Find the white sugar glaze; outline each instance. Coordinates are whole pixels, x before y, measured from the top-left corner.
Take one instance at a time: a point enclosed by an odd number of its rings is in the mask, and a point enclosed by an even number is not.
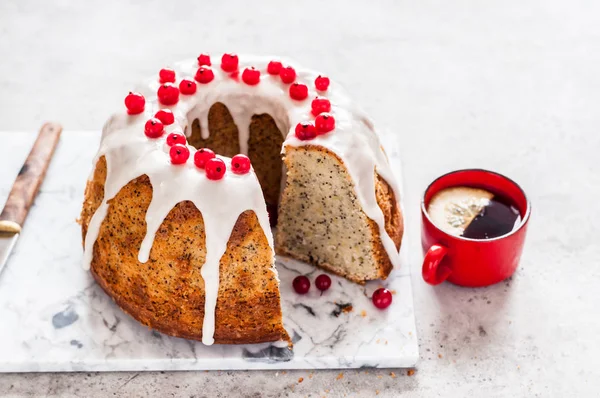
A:
[[[124,105],[121,112],[112,116],[104,126],[100,147],[93,164],[105,155],[107,168],[104,199],[90,222],[85,240],[84,267],[89,270],[93,255],[93,247],[108,209],[108,202],[130,181],[143,175],[148,175],[153,188],[153,197],[146,214],[147,232],[139,250],[138,259],[143,263],[149,259],[156,232],[172,208],[180,202],[190,200],[202,212],[206,233],[206,261],[201,270],[206,292],[203,328],[203,343],[209,345],[214,343],[215,311],[219,286],[219,263],[239,215],[248,209],[254,211],[272,249],[273,241],[262,191],[253,171],[245,175],[235,175],[230,170],[230,159],[223,157],[228,170],[224,178],[218,181],[207,180],[203,170],[197,169],[193,163],[194,148],[190,146],[191,156],[185,165],[172,165],[165,140],[169,132],[183,131],[190,136],[192,120],[199,119],[203,136],[208,137],[208,112],[213,103],[220,102],[227,106],[238,129],[241,153],[247,153],[250,121],[253,115],[266,113],[272,116],[280,130],[287,133],[281,153],[289,146],[317,145],[329,149],[342,160],[354,182],[356,194],[366,215],[378,224],[383,245],[394,267],[399,266],[399,256],[392,239],[386,232],[384,218],[375,196],[375,171],[388,183],[399,201],[400,191],[371,121],[333,80],[326,92],[317,92],[313,83],[318,73],[301,67],[293,61],[279,59],[286,65],[293,66],[297,73],[296,81],[307,85],[309,90],[308,99],[301,101],[292,100],[288,94],[289,84],[282,83],[279,77],[269,75],[266,71],[268,62],[277,58],[239,55],[239,70],[253,66],[261,71],[261,82],[255,86],[250,86],[220,69],[221,54],[211,56],[215,79],[207,84],[197,83],[198,89],[194,95],[181,95],[178,104],[171,106],[159,105],[156,94],[160,84],[157,76],[135,89],[146,98],[145,111],[138,115],[127,115]],[[311,112],[311,102],[318,94],[330,100],[336,124],[334,131],[307,141],[295,138],[294,129],[297,123],[315,119]],[[148,139],[144,133],[144,123],[162,108],[170,108],[175,116],[175,123],[165,127],[166,133],[159,139]],[[195,59],[174,65],[178,83],[183,78],[193,79],[199,64]]]

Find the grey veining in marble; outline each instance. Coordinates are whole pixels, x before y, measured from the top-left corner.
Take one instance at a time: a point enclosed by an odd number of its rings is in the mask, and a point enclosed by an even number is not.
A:
[[[255,369],[289,369],[409,367],[416,363],[418,352],[410,275],[406,262],[384,282],[372,282],[363,287],[332,275],[332,287],[321,296],[315,287],[306,295],[298,295],[291,289],[294,276],[304,274],[313,279],[321,272],[306,264],[278,257],[276,264],[281,282],[282,306],[285,327],[293,338],[293,351],[275,344],[205,346],[198,342],[170,337],[148,329],[122,312],[94,281],[90,273],[82,269],[81,232],[76,220],[80,211],[85,183],[97,148],[100,133],[82,132],[64,132],[40,193],[31,211],[19,242],[0,278],[0,372],[156,370]],[[0,169],[0,192],[7,193],[13,177],[18,171],[19,160],[30,144],[32,137],[22,134],[0,133],[0,143],[16,137],[11,146],[0,148],[0,157],[14,166]],[[370,301],[371,293],[382,284],[394,292],[394,303],[385,311],[377,310]],[[399,157],[392,144],[388,146],[388,155],[399,171]]]

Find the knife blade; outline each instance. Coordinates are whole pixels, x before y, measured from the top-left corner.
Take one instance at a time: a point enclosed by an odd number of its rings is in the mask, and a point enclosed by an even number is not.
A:
[[[0,215],[0,271],[1,273],[21,233],[22,227],[36,195],[43,180],[61,134],[63,128],[55,123],[45,123],[40,130],[38,136],[9,193],[7,201]]]
[[[2,232],[4,233],[0,233],[0,272],[1,272],[8,259],[9,256],[19,236],[19,233],[8,233]]]

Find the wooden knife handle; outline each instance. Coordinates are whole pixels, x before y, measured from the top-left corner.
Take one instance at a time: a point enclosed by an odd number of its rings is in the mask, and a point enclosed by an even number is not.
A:
[[[13,185],[4,208],[0,214],[0,232],[8,232],[19,233],[27,215],[46,173],[48,166],[56,148],[62,129],[61,125],[54,123],[46,123],[42,127],[31,151],[21,169]]]

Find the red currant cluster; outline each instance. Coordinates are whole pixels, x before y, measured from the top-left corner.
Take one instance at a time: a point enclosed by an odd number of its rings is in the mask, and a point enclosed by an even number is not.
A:
[[[174,70],[169,68],[162,68],[159,73],[159,80],[161,84],[157,92],[157,96],[160,103],[167,106],[174,105],[179,101],[179,94],[188,95],[196,94],[197,88],[196,82],[188,78],[184,78],[180,81],[178,86],[175,84],[176,80],[176,75]],[[200,68],[196,75],[195,79],[201,83],[205,83],[204,79],[199,79],[198,75],[203,68]]]
[[[184,77],[176,86],[177,77],[175,71],[170,68],[164,68],[159,71],[159,80],[161,84],[157,92],[158,99],[161,104],[167,106],[175,105],[179,100],[180,95],[193,95],[197,90],[197,82],[201,84],[207,84],[214,80],[215,76],[211,66],[211,57],[206,54],[201,54],[198,58],[198,68],[193,80]],[[295,129],[295,135],[301,140],[309,140],[335,129],[335,119],[331,112],[331,103],[326,97],[318,96],[311,102],[311,109],[315,121],[300,122]],[[292,99],[303,102],[308,96],[308,85],[296,82],[297,74],[294,68],[290,66],[285,66],[279,61],[270,61],[267,67],[267,73],[273,76],[278,76],[284,84],[290,84],[289,94]],[[168,109],[162,109],[152,118],[145,123],[145,134],[150,138],[160,138],[164,132],[164,126],[174,123],[173,113]],[[186,162],[190,155],[185,144],[185,137],[179,133],[171,133],[167,138],[167,142],[171,147],[171,159],[174,164],[181,164]],[[125,104],[129,114],[134,115],[142,113],[145,107],[145,98],[141,93],[130,92],[125,99]],[[239,64],[239,56],[229,53],[222,56],[220,65],[222,70],[237,76]],[[252,66],[244,69],[241,75],[243,83],[253,86],[260,83],[261,72]],[[315,80],[315,87],[317,91],[324,92],[328,89],[330,82],[328,77],[319,75]],[[217,179],[221,179],[225,171],[224,165],[217,165],[214,172],[206,172]],[[241,162],[241,170],[245,169]],[[220,160],[216,158],[214,163]]]
[[[335,127],[335,118],[329,113],[331,109],[331,102],[325,97],[317,96],[311,103],[312,114],[316,117],[314,122],[309,122],[299,123],[296,127],[295,132],[297,137],[302,140],[309,140],[314,138],[318,135],[324,134],[332,131]],[[289,90],[289,94],[292,99],[299,101],[305,100],[308,96],[308,89],[307,85],[296,82],[297,73],[292,66],[285,66],[279,61],[270,61],[267,67],[267,73],[274,76],[279,76],[280,80],[285,84],[290,84]],[[202,53],[198,58],[199,65],[201,66],[196,75],[196,80],[205,83],[212,81],[214,75],[210,69],[206,69],[203,65],[211,65],[210,57]],[[226,72],[230,73],[234,73],[238,70],[239,58],[236,54],[223,54],[221,61],[221,69]],[[242,81],[247,84],[253,86],[260,83],[261,73],[255,67],[244,68],[242,75]],[[319,75],[315,80],[315,88],[321,92],[327,91],[330,81],[328,77]],[[210,76],[203,76],[206,74]]]
[[[204,170],[207,178],[215,181],[220,180],[224,177],[227,168],[225,163],[222,159],[218,158],[214,152],[207,148],[201,148],[195,152],[193,160],[196,167]],[[169,152],[172,164],[181,164],[186,163],[190,155],[190,151],[186,145],[186,141],[184,136],[178,133],[171,133],[167,138],[167,144],[171,147]],[[233,157],[231,163],[231,171],[235,174],[246,174],[250,171],[251,167],[250,159],[246,155],[238,154]]]
[[[194,164],[200,169],[204,169],[206,173],[207,178],[211,180],[219,180],[224,177],[226,170],[226,166],[222,159],[216,157],[215,153],[211,150],[207,148],[200,148],[194,155]],[[238,154],[233,157],[231,163],[231,171],[235,174],[246,174],[250,171],[251,167],[250,159],[246,155]]]
[[[315,138],[316,136],[325,134],[335,129],[335,117],[330,113],[331,109],[331,104],[329,100],[322,96],[317,96],[311,103],[311,112],[315,118],[314,122],[310,121],[298,123],[295,129],[295,136],[301,140],[310,140]],[[290,95],[293,99],[302,100],[308,96],[308,90],[305,85],[294,83],[290,88]],[[319,75],[315,80],[315,86],[318,91],[326,91],[330,83],[329,78]]]
[[[162,68],[159,73],[159,81],[161,84],[157,92],[157,96],[160,103],[167,106],[175,105],[179,100],[180,94],[187,95],[195,94],[197,90],[197,86],[196,82],[190,79],[186,78],[181,79],[178,86],[175,84],[176,80],[176,75],[174,70],[169,68]],[[133,115],[138,114],[144,111],[145,103],[145,98],[139,93],[130,92],[125,99],[125,104],[129,114]],[[195,80],[201,83],[208,83],[214,78],[214,74],[210,68],[200,67],[196,73]]]
[[[175,105],[179,99],[179,94],[190,95],[194,94],[197,89],[196,83],[189,79],[182,79],[178,87],[176,83],[176,72],[170,68],[162,68],[159,73],[160,86],[157,93],[159,100],[163,105]],[[270,61],[266,71],[271,75],[278,75],[284,84],[291,84],[288,95],[295,100],[302,101],[308,97],[308,87],[304,84],[296,82],[297,73],[292,66],[283,66],[280,61]],[[211,57],[206,54],[201,54],[198,58],[198,68],[194,80],[202,84],[210,83],[214,78],[214,73],[211,68]],[[145,101],[142,95],[137,93],[131,93],[125,103],[130,114],[137,114],[143,112]],[[236,74],[239,66],[239,57],[235,54],[228,53],[223,55],[221,59],[221,69],[226,72]],[[253,67],[248,67],[242,73],[242,81],[249,85],[256,85],[260,82],[261,72]],[[319,75],[315,80],[315,86],[317,90],[323,92],[327,90],[330,82],[326,76]]]
[[[295,133],[296,137],[302,140],[307,140],[314,139],[316,136],[325,134],[331,131],[335,128],[335,118],[330,112],[331,108],[331,104],[328,99],[320,96],[318,96],[311,102],[311,111],[315,118],[314,123],[309,121],[296,124]]]
[[[384,288],[379,288],[372,295],[371,299],[375,307],[379,309],[384,309],[390,306],[392,302],[392,293],[388,290]],[[297,294],[306,294],[310,289],[310,281],[308,277],[303,275],[300,275],[293,279],[293,287]],[[325,274],[320,274],[315,281],[315,286],[322,292],[323,292],[329,289],[331,285],[331,278]]]
[[[224,161],[216,156],[214,152],[207,148],[201,148],[195,152],[193,160],[196,167],[204,170],[207,178],[214,181],[222,179],[226,172],[227,167]],[[186,163],[190,155],[190,151],[186,145],[186,141],[184,136],[178,133],[171,133],[167,138],[167,144],[171,147],[169,152],[172,164],[181,164]],[[250,159],[246,155],[238,154],[233,157],[231,163],[231,171],[235,174],[246,174],[250,171],[251,167]]]
[[[292,99],[300,101],[305,100],[308,96],[308,87],[304,84],[295,82],[297,75],[295,69],[290,66],[285,66],[279,61],[270,61],[267,67],[267,71],[270,75],[279,76],[281,80],[284,84],[291,84],[289,90],[289,94]],[[326,91],[329,85],[329,78],[320,76],[315,81],[316,88],[320,91]]]
[[[299,294],[305,294],[309,292],[310,286],[310,282],[309,277],[302,275],[296,277],[293,281],[293,287],[295,291]],[[331,278],[325,274],[320,274],[315,280],[315,286],[322,292],[323,292],[329,289],[331,285]]]
[[[220,180],[225,174],[226,170],[226,166],[222,159],[216,157],[215,153],[211,150],[207,148],[203,148],[195,152],[194,157],[194,164],[200,169],[204,169],[208,179],[213,180]],[[171,132],[166,139],[166,143],[170,148],[169,152],[171,163],[177,165],[186,163],[190,156],[190,151],[187,145],[187,139],[181,132]],[[156,113],[154,117],[148,120],[145,125],[145,132],[146,136],[153,139],[160,138],[164,133],[164,126],[169,125],[174,123],[174,116],[171,110],[167,109],[161,109]],[[231,165],[231,171],[235,174],[245,174],[249,172],[251,168],[251,164],[249,158],[241,153],[232,158]]]

